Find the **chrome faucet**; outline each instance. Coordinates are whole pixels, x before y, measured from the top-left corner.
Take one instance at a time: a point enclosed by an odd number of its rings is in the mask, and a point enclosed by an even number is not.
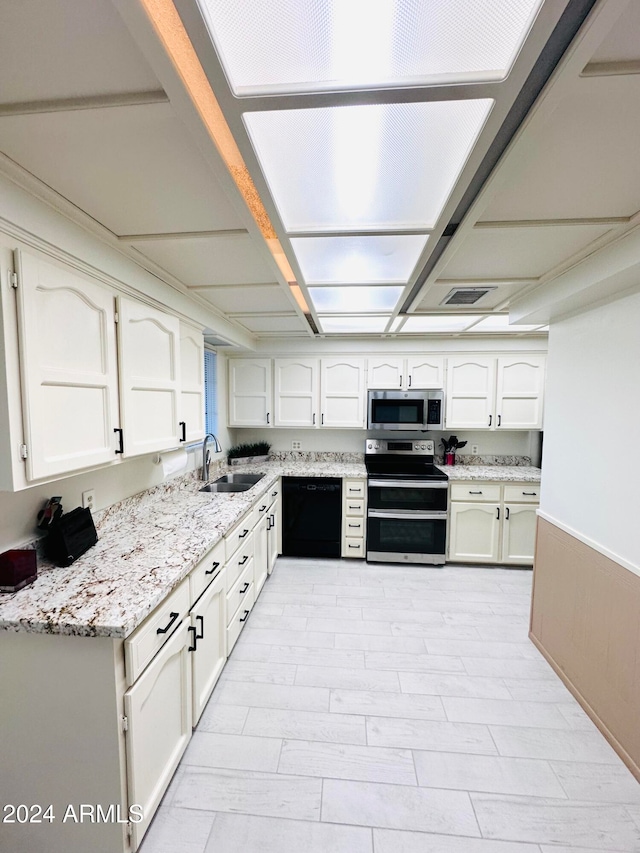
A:
[[[201,479],[207,483],[209,480],[209,468],[211,457],[210,451],[207,448],[208,439],[213,439],[214,443],[215,452],[220,453],[222,449],[217,437],[213,434],[209,433],[205,435],[203,442],[203,462],[201,475]]]

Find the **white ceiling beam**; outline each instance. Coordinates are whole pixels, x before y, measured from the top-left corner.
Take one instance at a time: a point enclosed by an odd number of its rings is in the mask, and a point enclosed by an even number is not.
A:
[[[524,228],[540,228],[564,226],[605,225],[617,226],[629,223],[633,217],[593,217],[589,218],[557,219],[523,220],[505,220],[497,221],[482,220],[475,223],[474,230],[491,229]]]
[[[621,76],[640,74],[640,60],[629,60],[625,61],[591,62],[586,65],[581,73],[582,77]]]
[[[109,108],[148,105],[168,102],[168,97],[163,90],[110,94],[69,98],[0,104],[0,117],[86,110],[104,109]]]
[[[245,229],[222,229],[210,231],[172,232],[167,232],[143,234],[134,234],[118,235],[118,241],[126,243],[134,243],[138,242],[189,239],[202,239],[222,237],[224,238],[235,237],[246,237],[249,232]]]

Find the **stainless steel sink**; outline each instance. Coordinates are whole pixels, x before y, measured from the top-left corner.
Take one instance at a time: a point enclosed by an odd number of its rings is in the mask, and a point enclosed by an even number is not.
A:
[[[253,485],[264,477],[264,473],[229,473],[231,474],[226,474],[218,478],[214,481],[214,484],[246,484]]]
[[[252,474],[244,473],[233,473],[224,475],[213,482],[207,484],[199,490],[202,492],[214,493],[231,492],[241,492],[249,490],[254,484],[264,477],[263,473]]]

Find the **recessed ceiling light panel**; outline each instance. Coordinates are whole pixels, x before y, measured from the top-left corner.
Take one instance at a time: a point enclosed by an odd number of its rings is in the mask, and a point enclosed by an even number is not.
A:
[[[464,100],[401,104],[346,106],[244,113],[244,121],[286,231],[314,231],[404,229],[411,228],[428,230],[434,226],[484,125],[493,103],[491,99]]]
[[[389,316],[342,316],[320,315],[318,318],[323,332],[328,333],[369,333],[376,334],[384,332],[389,320]]]
[[[543,0],[430,0],[251,0],[198,0],[234,94],[238,96],[385,87],[492,81],[506,77]]]
[[[481,319],[483,315],[470,315],[466,314],[448,315],[436,315],[414,316],[409,316],[401,331],[403,333],[451,333],[463,331],[475,322]]]
[[[324,237],[292,238],[290,242],[299,264],[304,279],[307,284],[406,284],[427,242],[428,237],[421,235],[374,235],[359,237]]]
[[[360,286],[338,286],[336,287],[315,287],[309,288],[309,294],[317,312],[355,313],[392,311],[403,292],[403,286],[376,286],[372,287]]]

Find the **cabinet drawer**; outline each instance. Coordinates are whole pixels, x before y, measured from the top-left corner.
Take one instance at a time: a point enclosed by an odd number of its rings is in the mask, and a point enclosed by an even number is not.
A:
[[[191,606],[193,605],[208,586],[214,578],[218,577],[219,573],[224,570],[225,556],[225,545],[223,540],[215,545],[193,570],[189,577]]]
[[[540,485],[537,483],[524,483],[515,485],[511,484],[504,487],[504,502],[531,503],[539,503],[540,499]]]
[[[355,516],[364,517],[364,499],[357,499],[346,498],[344,502],[344,512],[346,516]]]
[[[364,518],[350,517],[346,519],[345,526],[345,535],[347,538],[354,537],[363,537],[364,535],[365,523]]]
[[[230,654],[248,617],[253,605],[253,584],[247,592],[247,598],[236,612],[227,629],[227,654]]]
[[[230,590],[244,570],[249,561],[254,557],[254,546],[253,533],[249,533],[236,552],[231,556],[227,562],[227,589]]]
[[[227,562],[234,553],[247,538],[250,534],[253,524],[252,514],[250,512],[225,538],[225,551]]]
[[[249,560],[243,572],[233,587],[227,594],[227,621],[230,623],[238,608],[246,607],[245,601],[250,597],[249,593],[253,585],[253,560]]]
[[[364,499],[366,491],[366,484],[364,481],[352,480],[345,480],[343,487],[343,494],[345,501],[352,498],[360,498]]]
[[[452,501],[463,501],[468,502],[473,501],[500,502],[501,498],[501,486],[498,484],[488,484],[481,481],[474,483],[450,483],[450,493]]]
[[[127,685],[131,686],[186,616],[190,607],[189,580],[185,579],[145,620],[124,642]]]
[[[364,541],[363,537],[357,538],[346,537],[344,541],[345,543],[343,557],[359,558],[364,557]]]

